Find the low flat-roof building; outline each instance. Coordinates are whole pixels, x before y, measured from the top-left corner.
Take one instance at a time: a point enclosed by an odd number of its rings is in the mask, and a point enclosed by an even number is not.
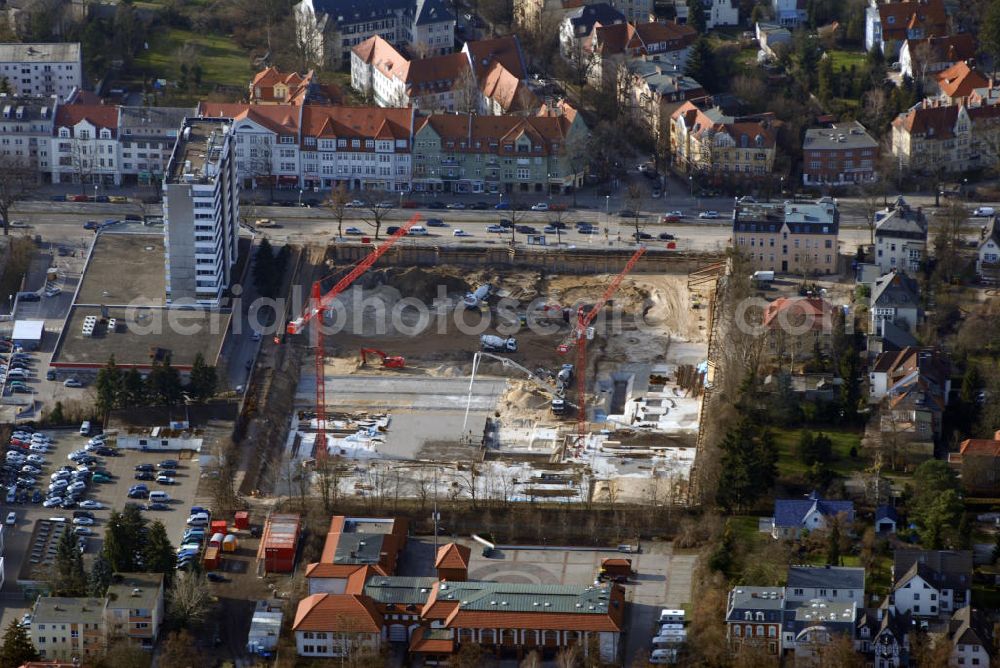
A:
[[[37,350],[41,343],[44,336],[44,320],[16,320],[11,337],[14,344],[22,346],[25,350]]]

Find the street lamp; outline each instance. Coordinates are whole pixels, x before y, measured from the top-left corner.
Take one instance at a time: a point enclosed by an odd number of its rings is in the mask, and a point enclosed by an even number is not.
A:
[[[604,233],[606,241],[608,241],[609,231],[609,221],[610,195],[606,195],[606,216],[605,220]]]
[[[98,195],[98,189],[99,187],[97,183],[95,183],[94,186],[94,198],[95,202]]]
[[[689,175],[689,194],[692,199],[693,197],[693,176]]]
[[[304,189],[301,186],[299,189],[298,205],[301,206],[302,202],[302,198]]]

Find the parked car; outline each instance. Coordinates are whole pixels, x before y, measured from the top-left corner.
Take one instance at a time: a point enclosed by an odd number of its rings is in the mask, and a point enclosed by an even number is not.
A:
[[[544,202],[540,202],[535,204],[531,206],[531,211],[548,211],[549,207],[548,203]]]
[[[665,232],[658,234],[658,237],[660,240],[671,241],[676,239],[677,238],[673,235],[669,233]]]
[[[505,228],[499,225],[491,225],[486,228],[487,233],[502,233],[507,232]]]
[[[435,218],[428,218],[425,223],[427,227],[434,227],[438,228],[443,227],[447,227],[447,224],[443,220]]]
[[[461,229],[457,228],[453,230],[453,237],[470,237],[474,235]]]
[[[160,484],[169,485],[174,485],[176,481],[173,477],[163,474],[156,476],[156,482]]]
[[[104,508],[104,506],[101,502],[94,500],[85,500],[80,502],[80,507],[90,510],[99,510]]]
[[[83,388],[83,383],[79,380],[73,377],[66,379],[63,383],[65,387],[72,388]]]
[[[350,235],[363,235],[362,230],[355,226],[351,226],[345,229],[345,234]]]
[[[160,462],[157,467],[161,469],[177,469],[179,466],[179,461],[171,459],[167,459]]]
[[[154,473],[147,471],[139,471],[134,474],[135,480],[146,481],[151,481],[155,479]]]
[[[466,210],[466,205],[461,202],[453,202],[448,204],[447,205],[447,209],[454,210]]]
[[[515,227],[517,232],[523,234],[537,234],[537,231],[535,227],[524,225],[519,225]]]
[[[712,210],[708,211],[700,212],[698,216],[700,220],[701,219],[719,219],[719,212]]]

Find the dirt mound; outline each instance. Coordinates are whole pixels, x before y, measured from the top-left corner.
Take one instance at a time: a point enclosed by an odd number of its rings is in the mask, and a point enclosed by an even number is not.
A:
[[[436,269],[412,266],[414,267],[392,267],[373,269],[361,277],[357,283],[364,289],[373,289],[384,285],[398,290],[403,296],[415,298],[426,303],[431,303],[440,296],[448,296],[463,295],[470,290],[470,283],[459,274]]]

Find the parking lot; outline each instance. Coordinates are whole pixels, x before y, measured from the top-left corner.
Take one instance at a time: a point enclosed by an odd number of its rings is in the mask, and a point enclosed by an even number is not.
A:
[[[644,543],[640,554],[625,554],[612,550],[579,549],[556,547],[523,546],[518,549],[495,550],[489,558],[482,556],[482,546],[472,541],[449,538],[439,539],[439,545],[452,540],[470,547],[472,551],[468,574],[470,580],[487,580],[513,583],[591,585],[600,567],[602,559],[628,557],[636,574],[625,586],[629,610],[626,624],[624,665],[632,665],[633,659],[643,651],[649,652],[658,612],[664,608],[685,608],[690,603],[692,575],[697,558],[695,554],[676,553],[670,543],[656,542]],[[409,540],[401,565],[400,575],[426,576],[434,572],[434,549],[432,540],[426,537],[414,537]]]
[[[175,459],[180,463],[173,476],[176,484],[166,485],[151,481],[144,481],[150,491],[161,490],[171,497],[167,510],[148,510],[143,513],[150,520],[159,519],[164,523],[172,543],[178,545],[184,530],[189,507],[194,503],[200,473],[198,464],[189,452],[143,452],[131,450],[118,450],[118,456],[98,456],[97,468],[104,468],[113,476],[110,482],[90,482],[82,499],[99,501],[104,508],[89,510],[94,514],[95,524],[88,527],[94,534],[88,537],[84,554],[88,563],[102,549],[104,529],[111,509],[122,509],[127,502],[146,504],[147,499],[128,499],[128,488],[140,482],[135,479],[135,466],[149,463],[154,466],[166,459]],[[29,503],[8,504],[5,490],[2,500],[3,517],[12,509],[17,513],[16,525],[5,527],[5,581],[2,593],[5,602],[20,591],[17,582],[24,566],[25,550],[36,522],[40,519],[55,517],[72,518],[72,513],[80,508],[44,507],[42,503]],[[49,452],[43,455],[45,461],[34,488],[45,495],[53,472],[63,465],[77,466],[66,457],[75,450],[82,449],[88,439],[74,430],[45,430],[54,442]],[[113,445],[114,439],[108,437],[108,443]]]

